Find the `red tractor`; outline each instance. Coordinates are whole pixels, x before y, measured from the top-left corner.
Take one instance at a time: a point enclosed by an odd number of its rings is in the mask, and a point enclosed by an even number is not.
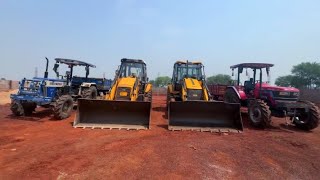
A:
[[[299,128],[305,130],[312,130],[318,126],[320,117],[320,111],[316,105],[308,101],[300,101],[299,98],[300,90],[292,87],[285,87],[273,86],[262,81],[263,71],[264,70],[269,78],[270,67],[273,67],[273,64],[259,63],[243,63],[231,66],[232,72],[234,75],[234,69],[238,69],[236,85],[227,87],[224,97],[224,101],[230,103],[240,103],[244,106],[248,106],[248,113],[251,124],[256,127],[264,128],[270,125],[271,121],[271,116],[282,117],[290,117],[291,123],[296,125]],[[249,69],[253,70],[253,77],[249,80],[244,82],[243,87],[240,83],[240,76],[244,69]],[[256,76],[259,72],[259,78],[257,81]]]

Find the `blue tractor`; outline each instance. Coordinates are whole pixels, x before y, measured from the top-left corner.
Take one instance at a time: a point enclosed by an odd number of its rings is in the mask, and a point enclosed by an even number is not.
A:
[[[90,67],[94,68],[94,65],[81,61],[68,59],[58,58],[55,59],[56,62],[53,69],[57,76],[57,79],[48,78],[48,67],[49,61],[46,57],[47,62],[46,65],[46,70],[42,79],[37,77],[30,79],[23,78],[20,84],[18,94],[11,94],[11,110],[13,114],[18,116],[29,115],[39,106],[53,109],[54,118],[59,120],[64,119],[70,116],[73,108],[76,104],[78,98],[85,98],[96,99],[99,92],[100,93],[106,93],[110,89],[111,81],[104,78],[88,78]],[[76,66],[85,66],[86,73],[86,77],[79,77],[73,76],[73,68]],[[64,64],[68,65],[69,71],[67,71],[65,75],[60,75],[58,70],[60,64]]]

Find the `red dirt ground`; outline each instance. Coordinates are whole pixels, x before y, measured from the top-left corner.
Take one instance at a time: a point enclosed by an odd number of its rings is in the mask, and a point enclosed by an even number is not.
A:
[[[66,120],[60,121],[53,121],[49,111],[38,110],[32,117],[12,117],[8,104],[0,107],[0,179],[104,179],[108,178],[125,179],[247,179],[318,179],[320,175],[320,128],[310,132],[304,132],[289,126],[284,126],[284,119],[273,119],[274,123],[272,128],[265,130],[252,129],[247,122],[246,116],[242,117],[245,125],[244,133],[238,134],[219,134],[204,132],[173,132],[167,130],[167,119],[165,119],[165,97],[154,97],[152,114],[151,129],[141,131],[74,129],[71,124],[75,115]]]

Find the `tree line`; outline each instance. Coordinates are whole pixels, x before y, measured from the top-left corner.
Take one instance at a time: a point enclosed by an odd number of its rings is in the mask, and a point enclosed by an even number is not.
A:
[[[299,88],[306,88],[310,89],[319,88],[320,86],[320,63],[314,62],[304,62],[299,64],[292,67],[291,74],[285,76],[281,76],[276,79],[275,84],[279,86],[289,86]]]
[[[316,62],[303,62],[299,64],[294,66],[293,66],[291,70],[291,74],[283,76],[276,78],[275,83],[278,86],[290,87],[303,88],[307,88],[311,89],[320,88],[320,63]],[[230,75],[222,74],[217,74],[206,78],[207,84],[222,84],[231,85],[232,83],[232,78]],[[155,79],[150,81],[155,87],[165,87],[171,82],[171,78],[167,76],[160,76]]]

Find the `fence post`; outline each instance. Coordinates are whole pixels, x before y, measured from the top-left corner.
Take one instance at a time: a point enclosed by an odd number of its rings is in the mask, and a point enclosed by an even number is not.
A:
[[[12,86],[12,80],[9,80],[9,90],[13,90],[12,89],[13,84]]]

